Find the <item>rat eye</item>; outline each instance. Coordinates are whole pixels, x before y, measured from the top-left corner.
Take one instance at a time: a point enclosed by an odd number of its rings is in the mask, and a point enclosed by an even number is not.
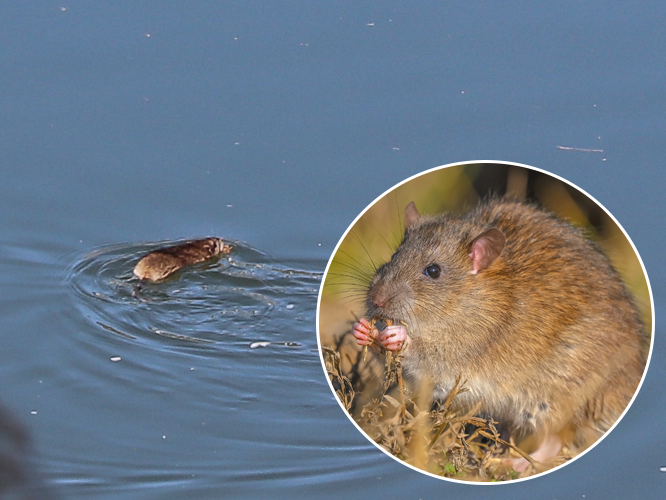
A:
[[[440,275],[441,269],[439,265],[435,264],[429,264],[424,270],[424,274],[429,277],[435,279],[439,277]]]

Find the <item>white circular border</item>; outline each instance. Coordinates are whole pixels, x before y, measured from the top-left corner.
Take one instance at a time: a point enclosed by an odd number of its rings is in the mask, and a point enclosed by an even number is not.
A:
[[[641,257],[630,237],[614,216],[597,200],[584,190],[567,180],[548,171],[527,165],[513,162],[489,160],[479,160],[450,163],[421,172],[408,178],[388,189],[374,200],[355,218],[339,240],[330,257],[323,275],[317,301],[316,322],[317,340],[320,359],[327,380],[334,397],[347,417],[361,433],[378,449],[399,463],[422,474],[441,480],[470,485],[487,485],[512,484],[544,476],[570,464],[590,451],[608,435],[622,419],[633,403],[640,390],[648,370],[654,346],[655,321],[654,302],[653,295],[648,275]],[[642,378],[631,400],[624,411],[612,426],[588,448],[565,463],[535,475],[508,481],[485,482],[467,481],[450,478],[434,474],[418,468],[403,461],[386,451],[363,431],[359,425],[352,418],[336,395],[331,381],[328,375],[321,345],[319,321],[323,287],[330,267],[334,257],[339,247],[349,232],[363,215],[382,198],[400,186],[418,177],[432,172],[450,167],[484,163],[517,166],[540,172],[562,181],[582,193],[604,210],[620,229],[626,237],[638,259],[647,283],[650,300],[652,329],[648,356]]]

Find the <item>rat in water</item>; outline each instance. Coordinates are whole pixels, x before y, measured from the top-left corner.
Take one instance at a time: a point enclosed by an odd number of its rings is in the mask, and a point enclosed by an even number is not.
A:
[[[132,272],[142,281],[157,281],[165,279],[170,275],[186,266],[192,265],[206,261],[220,254],[226,254],[230,252],[232,247],[219,238],[212,237],[204,239],[191,241],[183,244],[165,247],[149,253],[141,258]]]
[[[606,432],[622,414],[636,391],[645,367],[646,335],[631,297],[607,258],[578,229],[530,204],[495,198],[464,215],[421,216],[413,202],[405,208],[405,237],[390,261],[378,268],[367,293],[367,318],[393,319],[393,324],[380,333],[364,318],[352,326],[358,345],[370,345],[375,337],[390,351],[403,350],[403,366],[406,376],[416,381],[430,379],[435,386],[434,399],[446,397],[459,375],[468,389],[453,400],[461,412],[480,404],[480,411],[506,424],[514,437],[534,436],[539,444],[531,457],[539,463],[554,458],[565,444],[582,450]],[[527,469],[529,462],[523,458],[505,462],[519,472]]]

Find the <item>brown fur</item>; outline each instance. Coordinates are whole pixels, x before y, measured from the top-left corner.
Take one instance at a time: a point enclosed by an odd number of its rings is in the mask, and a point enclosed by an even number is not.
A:
[[[377,271],[368,293],[368,317],[380,316],[406,322],[411,339],[405,348],[403,365],[408,375],[420,381],[429,378],[439,387],[434,397],[447,394],[460,374],[470,390],[457,397],[460,408],[469,408],[481,401],[482,411],[508,425],[515,435],[558,433],[566,444],[585,447],[606,431],[624,411],[636,390],[645,367],[644,348],[647,339],[630,296],[606,257],[576,229],[539,209],[523,203],[494,200],[463,216],[416,217],[412,211],[406,214],[406,236],[391,260]],[[472,274],[472,262],[468,254],[475,238],[492,228],[498,228],[507,238],[501,255],[478,274]],[[433,262],[442,267],[439,279],[428,278],[423,270]]]
[[[162,248],[148,254],[139,260],[133,271],[136,276],[142,280],[155,281],[161,280],[184,267],[206,261],[222,253],[230,253],[231,247],[219,238],[208,238],[168,247]]]

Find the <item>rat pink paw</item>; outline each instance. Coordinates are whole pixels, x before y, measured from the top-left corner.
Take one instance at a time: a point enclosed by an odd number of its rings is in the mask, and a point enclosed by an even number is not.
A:
[[[530,454],[530,457],[535,460],[537,464],[550,461],[559,453],[563,445],[561,438],[556,434],[547,434],[542,440],[538,447],[534,452]],[[522,472],[526,470],[531,463],[525,458],[514,458],[512,459],[503,459],[501,464],[512,467],[516,472]]]
[[[530,463],[527,459],[523,458],[512,458],[510,459],[502,459],[501,462],[502,465],[511,468],[517,472],[523,472],[529,467]]]
[[[378,338],[386,349],[393,351],[397,351],[406,346],[409,341],[406,328],[402,325],[387,326],[380,334]]]
[[[374,337],[370,323],[363,317],[360,321],[353,324],[352,333],[356,339],[358,345],[363,345],[363,346],[372,344]]]

